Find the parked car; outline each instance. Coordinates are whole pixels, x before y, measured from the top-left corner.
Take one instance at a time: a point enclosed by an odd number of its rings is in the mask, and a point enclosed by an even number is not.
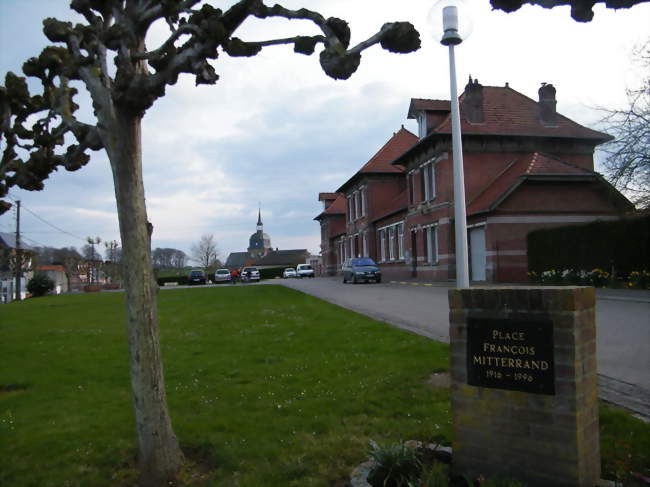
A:
[[[214,279],[216,283],[221,282],[229,282],[231,279],[231,274],[229,270],[227,269],[218,269],[215,273]]]
[[[314,276],[314,271],[311,265],[307,264],[299,264],[296,268],[296,272],[298,277],[302,278],[303,277],[309,277],[313,278]]]
[[[188,276],[188,283],[189,285],[198,284],[206,284],[207,279],[205,274],[203,270],[191,270]]]
[[[355,284],[361,282],[375,281],[377,283],[381,283],[381,271],[374,261],[370,258],[365,257],[363,258],[350,258],[345,261],[342,267],[343,277],[343,283],[351,282]]]
[[[295,269],[293,268],[285,268],[283,272],[283,278],[293,278],[297,277],[297,274]]]
[[[259,270],[255,267],[244,267],[241,272],[241,282],[260,281],[260,274]]]

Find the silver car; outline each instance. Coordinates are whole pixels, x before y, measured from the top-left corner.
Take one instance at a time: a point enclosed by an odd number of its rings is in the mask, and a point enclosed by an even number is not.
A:
[[[260,281],[260,274],[259,270],[255,267],[244,267],[241,273],[241,278],[242,282]]]
[[[229,270],[227,269],[219,269],[215,272],[214,279],[215,283],[222,282],[229,282],[231,279],[231,274]]]

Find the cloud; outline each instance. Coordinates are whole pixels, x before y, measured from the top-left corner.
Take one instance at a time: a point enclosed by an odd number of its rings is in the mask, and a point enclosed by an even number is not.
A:
[[[289,9],[307,6],[328,16],[339,16],[350,22],[353,44],[370,36],[388,20],[411,20],[422,33],[423,49],[411,55],[393,55],[376,46],[364,52],[360,68],[349,81],[335,81],[324,76],[316,56],[296,55],[289,46],[269,47],[253,59],[234,59],[224,55],[213,63],[220,78],[215,86],[194,86],[193,76],[182,76],[143,118],[143,169],[149,217],[154,225],[153,246],[180,248],[185,251],[205,233],[213,233],[224,253],[245,250],[257,220],[258,201],[261,205],[265,231],[270,234],[274,247],[319,249],[319,225],[312,219],[323,210],[317,193],[334,191],[367,162],[402,124],[414,132],[415,124],[405,119],[410,97],[449,98],[448,52],[431,37],[425,20],[431,1],[396,2],[392,0],[282,0]],[[565,8],[551,10],[528,6],[512,14],[491,10],[488,2],[477,3],[473,35],[456,49],[459,85],[472,73],[485,85],[509,85],[533,99],[542,80],[556,85],[559,112],[583,124],[596,123],[598,117],[591,107],[625,105],[625,91],[647,74],[633,70],[627,53],[635,42],[650,37],[650,4],[616,12],[597,6],[594,21],[586,25],[573,22]],[[105,153],[92,153],[91,163],[74,174],[61,170],[50,177],[44,191],[35,193],[12,190],[12,194],[39,215],[75,235],[119,239],[111,171]],[[0,77],[8,70],[18,71],[25,58],[37,54],[46,43],[40,27],[42,17],[70,15],[65,5],[50,0],[0,1],[0,44],[13,46],[0,51]],[[317,32],[308,22],[252,19],[238,34],[242,39],[262,39]],[[38,233],[49,228],[26,212],[23,228],[27,236],[40,236],[53,246],[83,245],[82,241],[61,233]],[[158,24],[146,44],[153,48],[165,39],[165,24]],[[0,216],[1,231],[14,227],[11,214]],[[84,119],[91,120],[91,107],[80,94]],[[219,4],[223,9],[235,3],[231,0]]]

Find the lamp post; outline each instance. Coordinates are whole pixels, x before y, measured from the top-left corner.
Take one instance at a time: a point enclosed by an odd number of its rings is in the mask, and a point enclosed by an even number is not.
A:
[[[92,268],[90,263],[88,266],[89,274],[89,282],[94,284],[95,280],[96,269],[95,264],[95,245],[101,243],[101,237],[97,237],[93,238],[88,236],[86,240],[91,247],[91,258]]]
[[[454,4],[442,8],[442,17],[444,33],[440,42],[448,47],[449,54],[450,88],[452,128],[452,137],[454,193],[455,239],[456,249],[456,284],[458,288],[469,288],[468,246],[463,163],[462,145],[456,75],[454,47],[463,41],[458,28],[458,9]]]

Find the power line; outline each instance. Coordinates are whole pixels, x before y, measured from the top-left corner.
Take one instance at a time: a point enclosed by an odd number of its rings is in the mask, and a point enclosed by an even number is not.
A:
[[[70,233],[66,231],[47,221],[38,215],[28,208],[23,205],[22,204],[21,208],[27,211],[39,220],[44,223],[58,231],[72,237],[85,242],[86,239]],[[13,201],[18,201],[9,194],[8,195]]]
[[[48,247],[48,245],[42,243],[31,238],[27,237],[24,236],[24,233],[21,234],[21,239],[24,240],[26,240],[32,244],[34,244],[43,247]]]

